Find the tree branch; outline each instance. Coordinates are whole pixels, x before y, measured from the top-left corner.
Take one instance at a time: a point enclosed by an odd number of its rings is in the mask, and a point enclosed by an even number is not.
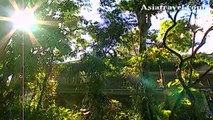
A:
[[[211,66],[208,70],[204,71],[206,72],[204,73],[197,79],[196,80],[190,87],[192,87],[198,83],[201,82],[204,77],[212,70],[213,70],[213,66]]]
[[[213,30],[213,26],[209,27],[211,28],[207,28],[209,29],[205,32],[200,44],[199,44],[197,48],[195,48],[194,52],[191,54],[192,55],[184,59],[184,62],[194,57],[200,48],[205,44],[206,38],[206,37],[210,31],[211,32]]]
[[[191,11],[188,23],[188,25],[193,34],[191,41],[191,46],[192,48],[191,53],[192,55],[194,51],[195,41],[195,37],[197,32],[193,29],[192,25],[190,24],[193,13],[193,10],[190,8]],[[190,61],[190,74],[189,72],[190,76],[188,85],[190,85],[192,83],[192,79],[193,67],[193,58],[191,58]],[[195,22],[194,25],[195,27]]]
[[[170,51],[170,52],[174,54],[182,61],[183,59],[181,55],[172,49],[167,46],[166,41],[167,36],[170,30],[174,28],[176,26],[177,22],[176,23],[177,14],[179,13],[179,9],[175,14],[174,19],[172,17],[170,14],[170,13],[167,12],[168,15],[171,20],[172,18],[173,24],[173,25],[168,28],[163,37],[163,43],[164,47]]]
[[[200,44],[199,45],[195,50],[193,54],[195,55],[200,48],[205,44],[206,38],[207,35],[209,35],[207,34],[213,30],[213,26],[212,26],[205,32]]]
[[[178,78],[181,84],[186,92],[186,93],[189,97],[189,98],[192,103],[193,104],[194,104],[194,100],[195,100],[193,95],[186,85],[183,79],[181,73],[182,75],[182,69],[184,61],[182,56],[177,52],[167,46],[166,41],[167,36],[170,30],[174,28],[175,27],[177,23],[176,21],[177,15],[179,11],[179,10],[175,13],[174,20],[172,17],[167,11],[167,13],[170,19],[171,18],[173,22],[173,25],[167,29],[167,30],[164,35],[163,39],[163,43],[164,47],[172,53],[176,55],[180,60],[180,62],[178,66]]]

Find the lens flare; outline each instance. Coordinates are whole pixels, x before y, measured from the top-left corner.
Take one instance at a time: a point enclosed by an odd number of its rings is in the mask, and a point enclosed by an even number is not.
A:
[[[28,9],[26,9],[22,11],[20,10],[15,12],[15,14],[11,17],[13,25],[13,28],[16,29],[28,31],[32,30],[31,29],[35,24],[35,22],[34,11],[31,10],[27,8]]]
[[[2,21],[11,22],[13,26],[13,29],[9,31],[9,32],[5,37],[1,38],[0,39],[0,53],[4,52],[3,51],[3,50],[7,44],[8,43],[4,41],[8,41],[17,30],[20,30],[27,33],[28,34],[31,41],[35,46],[40,46],[40,45],[36,39],[36,38],[33,33],[33,30],[36,25],[43,25],[55,27],[58,27],[58,22],[55,21],[41,20],[36,19],[35,14],[34,14],[37,9],[41,6],[43,2],[42,1],[38,1],[33,7],[22,9],[20,9],[16,2],[16,0],[9,0],[9,1],[12,6],[14,10],[14,14],[9,17],[7,16],[0,16],[0,21]]]

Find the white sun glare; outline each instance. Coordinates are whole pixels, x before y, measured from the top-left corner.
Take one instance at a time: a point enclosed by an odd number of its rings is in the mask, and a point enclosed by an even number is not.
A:
[[[12,19],[13,27],[13,28],[19,30],[17,29],[21,30],[30,31],[34,25],[35,23],[34,11],[29,9],[24,9],[26,10],[20,10],[15,12],[11,18]]]

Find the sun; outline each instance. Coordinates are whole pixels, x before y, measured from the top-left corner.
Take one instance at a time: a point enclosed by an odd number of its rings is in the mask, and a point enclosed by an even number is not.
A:
[[[35,11],[41,6],[43,2],[39,2],[34,5],[33,7],[19,8],[18,3],[17,5],[16,0],[9,0],[9,1],[12,6],[14,10],[13,14],[12,15],[8,17],[4,16],[0,16],[0,21],[6,21],[12,23],[13,28],[4,36],[0,38],[0,56],[6,46],[9,42],[9,41],[12,36],[17,30],[27,33],[30,39],[29,39],[33,45],[34,46],[40,45],[37,41],[35,35],[34,37],[33,31],[35,32],[33,28],[37,28],[36,25],[45,25],[54,27],[58,27],[58,22],[53,20],[54,21],[42,20],[38,19],[35,14]]]
[[[34,15],[34,11],[28,8],[27,8],[23,10],[14,11],[16,12],[11,16],[11,20],[13,25],[13,29],[20,30],[29,31],[27,32],[31,31],[31,30],[35,24],[36,20]]]

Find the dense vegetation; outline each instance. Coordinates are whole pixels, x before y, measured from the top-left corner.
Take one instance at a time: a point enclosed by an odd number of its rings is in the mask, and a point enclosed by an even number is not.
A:
[[[213,70],[212,54],[199,53],[199,49],[206,43],[206,39],[213,29],[212,23],[209,23],[209,28],[205,31],[196,22],[198,11],[195,9],[188,10],[188,14],[178,14],[182,11],[178,9],[168,10],[149,10],[143,9],[143,5],[150,6],[155,5],[176,6],[180,5],[199,6],[206,4],[205,2],[192,0],[173,0],[169,1],[163,0],[100,0],[98,11],[103,21],[92,21],[87,19],[80,15],[81,9],[90,9],[90,1],[86,0],[45,0],[40,2],[40,5],[36,11],[37,19],[49,21],[53,21],[58,25],[37,25],[36,29],[32,32],[35,37],[36,41],[31,40],[27,33],[20,31],[16,31],[8,40],[4,40],[6,34],[10,32],[12,23],[0,20],[0,120],[18,120],[22,119],[22,87],[21,83],[22,77],[22,39],[25,43],[24,47],[25,91],[25,100],[24,104],[26,120],[135,120],[205,120],[213,118],[211,111],[207,106],[213,106],[211,101],[206,102],[206,98],[211,97],[209,93],[213,90],[205,91],[200,91],[199,87],[203,87],[207,81],[213,79],[205,77]],[[68,87],[61,82],[64,79],[69,79],[68,83],[78,85],[78,89],[82,89],[88,92],[81,98],[77,105],[66,105],[70,102],[64,101],[65,94],[60,94],[60,88]],[[103,90],[108,88],[124,88],[130,90],[133,94],[121,99],[118,97],[104,95]],[[152,22],[151,17],[156,16],[164,11],[169,18],[160,23],[160,29],[150,29]],[[12,7],[9,0],[0,0],[0,16],[7,16]],[[15,0],[19,6],[24,5],[31,7],[39,2],[36,0]],[[206,66],[205,72],[201,73],[197,69],[199,65]],[[205,33],[198,41],[196,36],[201,31]],[[165,71],[175,73],[170,77],[165,77]],[[153,70],[158,72],[157,78],[151,73]],[[70,89],[77,86],[67,85]],[[67,60],[71,60],[75,62],[66,63]],[[209,7],[213,6],[210,0]],[[84,37],[89,35],[89,39]],[[160,92],[155,91],[160,88]]]

